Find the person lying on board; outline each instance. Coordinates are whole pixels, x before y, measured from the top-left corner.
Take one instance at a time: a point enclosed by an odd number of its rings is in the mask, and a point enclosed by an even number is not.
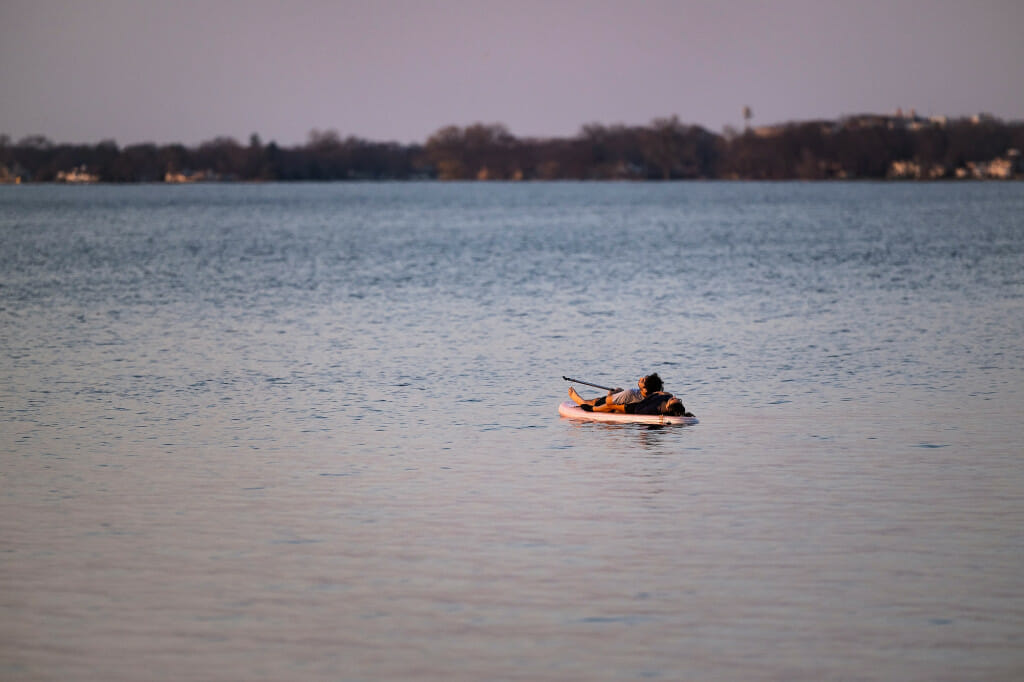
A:
[[[578,405],[587,411],[587,406],[592,407],[602,406],[606,404],[625,405],[639,402],[649,395],[663,390],[663,383],[657,372],[640,378],[637,383],[638,387],[625,390],[618,388],[609,391],[607,395],[593,399],[585,400],[578,395],[574,388],[570,386],[568,390],[569,397]]]
[[[692,413],[688,412],[680,399],[667,392],[660,391],[648,394],[643,400],[635,403],[621,404],[606,403],[598,406],[580,405],[584,411],[601,412],[613,412],[642,415],[660,415],[694,417]]]

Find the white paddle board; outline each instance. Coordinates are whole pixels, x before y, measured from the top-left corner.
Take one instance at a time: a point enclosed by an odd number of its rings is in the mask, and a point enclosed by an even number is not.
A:
[[[563,417],[575,420],[609,423],[622,423],[668,425],[693,425],[698,423],[698,419],[694,417],[658,415],[647,415],[601,412],[587,412],[571,401],[561,402],[558,413]]]

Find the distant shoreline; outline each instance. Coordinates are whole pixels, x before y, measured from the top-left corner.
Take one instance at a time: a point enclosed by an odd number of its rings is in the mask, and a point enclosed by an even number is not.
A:
[[[371,141],[355,137],[342,138],[334,131],[311,131],[307,144],[284,148],[253,134],[245,146],[233,138],[219,137],[197,146],[142,144],[119,147],[113,140],[91,145],[55,143],[39,135],[14,142],[0,134],[0,184],[45,183],[89,184],[296,181],[477,181],[834,180],[1024,180],[1024,121],[1006,121],[983,115],[963,119],[929,118],[898,112],[894,115],[865,114],[833,120],[802,121],[714,133],[701,127],[682,123],[676,116],[655,119],[647,126],[589,124],[571,138],[516,138],[501,123],[443,127],[421,145]]]
[[[117,181],[65,182],[53,180],[16,182],[0,181],[0,187],[41,187],[45,186],[60,187],[161,187],[214,185],[251,186],[274,184],[290,185],[367,184],[481,185],[580,184],[689,184],[718,183],[739,184],[748,183],[783,184],[787,183],[826,184],[867,184],[872,183],[890,185],[929,185],[977,183],[992,184],[1022,182],[1024,178],[1024,174],[1008,178],[941,178],[937,179],[895,178],[828,178],[818,179],[796,178],[768,179],[740,178],[704,178],[663,180],[659,179],[536,179],[514,180],[443,180],[434,178],[420,179],[385,178],[373,179],[279,180],[275,179],[263,180],[236,179],[186,183],[172,183],[161,181],[143,181],[131,182]]]

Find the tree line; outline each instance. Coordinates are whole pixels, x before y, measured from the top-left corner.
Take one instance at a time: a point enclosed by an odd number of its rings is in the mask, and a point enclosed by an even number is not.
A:
[[[726,128],[721,135],[680,121],[676,116],[655,119],[645,126],[587,124],[572,138],[517,138],[502,123],[443,127],[422,144],[376,142],[356,137],[343,138],[335,131],[312,131],[305,143],[287,148],[252,135],[246,145],[228,137],[218,137],[197,146],[140,144],[121,147],[111,140],[92,145],[58,144],[38,135],[15,141],[0,134],[0,181],[68,181],[133,182],[353,180],[573,180],[808,179],[912,177],[970,177],[998,160],[1008,162],[1011,176],[1024,176],[1018,150],[1024,149],[1024,121],[1008,122],[986,116],[948,121],[898,116],[862,115],[831,121],[801,121],[741,131]]]

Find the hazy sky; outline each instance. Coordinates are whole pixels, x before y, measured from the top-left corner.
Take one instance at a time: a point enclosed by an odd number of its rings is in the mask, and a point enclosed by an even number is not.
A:
[[[755,124],[915,108],[919,114],[961,116],[985,111],[1007,119],[1024,119],[1024,1],[1020,0],[651,0],[338,0],[0,0],[0,132],[15,139],[38,133],[60,142],[199,142],[224,134],[246,142],[251,132],[286,145],[303,142],[313,127],[380,141],[423,142],[444,124],[503,123],[517,136],[571,136],[589,122],[639,124],[670,114],[719,132],[726,125],[742,126],[742,106],[752,106]]]

